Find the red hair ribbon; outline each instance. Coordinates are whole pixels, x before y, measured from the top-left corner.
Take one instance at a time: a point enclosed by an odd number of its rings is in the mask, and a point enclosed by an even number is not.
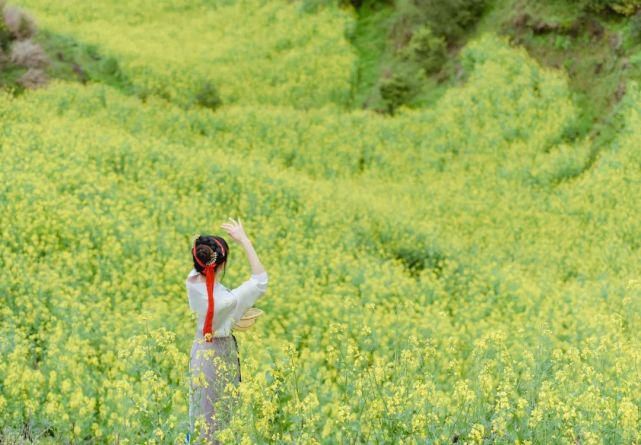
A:
[[[215,270],[216,262],[205,264],[196,256],[196,245],[194,244],[192,251],[194,257],[197,262],[204,270],[206,277],[206,286],[208,297],[208,306],[205,321],[202,332],[207,342],[212,342],[213,338],[212,330],[214,310],[215,306],[213,292],[213,288],[215,276]],[[221,249],[222,255],[225,256],[225,251],[223,245],[218,240],[214,238],[214,241],[218,244]]]

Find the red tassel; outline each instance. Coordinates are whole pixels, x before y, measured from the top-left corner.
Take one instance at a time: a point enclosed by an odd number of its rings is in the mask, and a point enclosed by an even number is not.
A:
[[[206,267],[206,283],[208,298],[208,307],[203,328],[203,334],[207,342],[213,342],[213,337],[212,330],[215,305],[213,294],[213,288],[215,276],[214,267],[213,264]]]

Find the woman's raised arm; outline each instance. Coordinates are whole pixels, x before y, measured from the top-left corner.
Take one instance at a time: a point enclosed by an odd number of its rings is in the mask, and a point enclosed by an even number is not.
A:
[[[221,227],[226,230],[232,239],[244,248],[253,275],[258,275],[266,272],[250,240],[245,232],[240,219],[236,220],[229,218],[230,222],[223,223]]]

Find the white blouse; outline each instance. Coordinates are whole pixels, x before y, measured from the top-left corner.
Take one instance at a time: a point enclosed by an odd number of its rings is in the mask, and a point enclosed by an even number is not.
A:
[[[252,274],[250,278],[235,289],[229,289],[216,280],[214,284],[214,302],[213,333],[214,337],[222,337],[229,336],[235,322],[239,320],[248,308],[252,307],[261,295],[266,291],[268,282],[267,271],[256,275]],[[186,279],[186,287],[190,309],[197,314],[196,338],[204,338],[202,332],[207,311],[208,301],[205,276],[193,268]]]

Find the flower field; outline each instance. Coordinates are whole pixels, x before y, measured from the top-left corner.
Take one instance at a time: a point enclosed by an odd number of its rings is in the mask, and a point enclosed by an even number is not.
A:
[[[272,0],[90,2],[26,0],[19,3],[34,14],[41,28],[92,44],[117,61],[138,95],[99,83],[58,82],[20,95],[0,95],[0,443],[181,444],[188,427],[188,362],[195,321],[189,310],[183,281],[192,266],[189,242],[195,233],[214,233],[227,216],[240,216],[270,277],[269,291],[256,303],[266,313],[251,330],[237,334],[242,364],[241,407],[229,429],[220,433],[223,443],[641,444],[641,151],[641,88],[631,81],[616,113],[617,132],[610,142],[599,148],[587,137],[569,137],[578,115],[565,72],[542,67],[523,50],[488,32],[463,47],[460,58],[467,78],[428,108],[402,108],[391,117],[349,106],[356,58],[346,36],[356,17],[344,7]],[[218,86],[223,105],[215,110],[190,105],[193,96],[207,80]],[[238,284],[250,274],[243,253],[232,245],[225,284]]]

